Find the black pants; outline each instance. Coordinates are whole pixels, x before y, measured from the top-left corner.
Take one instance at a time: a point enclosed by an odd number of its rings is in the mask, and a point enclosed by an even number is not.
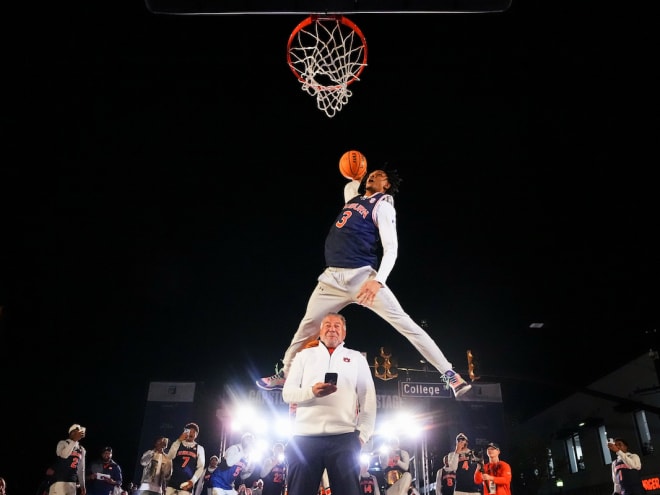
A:
[[[334,495],[360,495],[359,478],[359,457],[361,449],[361,444],[357,432],[345,434],[326,436],[294,436],[286,448],[286,456],[288,463],[288,495],[314,495],[318,492],[323,472],[327,468],[330,487]]]

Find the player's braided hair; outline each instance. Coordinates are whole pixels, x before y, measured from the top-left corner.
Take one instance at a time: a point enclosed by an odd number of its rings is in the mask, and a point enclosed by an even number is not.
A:
[[[388,169],[387,163],[382,170],[387,174],[388,182],[390,183],[390,187],[386,192],[392,196],[398,193],[400,184],[402,180],[398,173],[398,169]]]
[[[386,162],[381,170],[386,173],[390,187],[387,191],[387,194],[394,196],[399,190],[399,186],[402,181],[398,173],[397,169],[389,169]],[[360,187],[360,190],[364,190],[365,183],[370,173],[366,173],[362,179]]]

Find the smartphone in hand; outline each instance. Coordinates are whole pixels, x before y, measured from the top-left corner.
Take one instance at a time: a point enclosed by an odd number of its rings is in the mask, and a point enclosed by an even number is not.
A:
[[[338,373],[334,372],[327,372],[325,375],[324,379],[324,383],[330,383],[334,385],[337,385]]]

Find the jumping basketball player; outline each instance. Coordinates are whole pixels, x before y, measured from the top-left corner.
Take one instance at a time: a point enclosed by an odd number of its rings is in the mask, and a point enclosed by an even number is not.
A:
[[[376,170],[368,174],[365,183],[365,194],[359,195],[360,180],[351,180],[344,188],[345,205],[331,227],[325,242],[325,259],[327,267],[319,277],[317,285],[309,299],[306,312],[283,358],[283,367],[275,375],[258,379],[256,383],[262,390],[282,389],[294,356],[309,342],[318,338],[321,319],[330,312],[338,312],[351,303],[357,303],[369,308],[389,323],[400,333],[407,338],[426,360],[443,374],[443,378],[457,397],[467,392],[471,387],[452,367],[434,340],[406,314],[393,293],[386,285],[386,280],[394,266],[397,255],[398,245],[393,195],[397,192],[401,181],[396,170]],[[377,251],[380,246],[383,251],[382,260],[378,259]]]

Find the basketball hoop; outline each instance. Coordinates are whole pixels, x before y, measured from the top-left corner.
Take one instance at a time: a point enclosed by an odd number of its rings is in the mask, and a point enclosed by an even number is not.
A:
[[[288,65],[301,84],[301,89],[316,98],[318,108],[326,113],[327,117],[332,117],[342,109],[352,95],[349,85],[358,80],[367,62],[367,46],[365,37],[356,24],[342,15],[313,15],[300,22],[291,34],[287,47],[287,57]]]

